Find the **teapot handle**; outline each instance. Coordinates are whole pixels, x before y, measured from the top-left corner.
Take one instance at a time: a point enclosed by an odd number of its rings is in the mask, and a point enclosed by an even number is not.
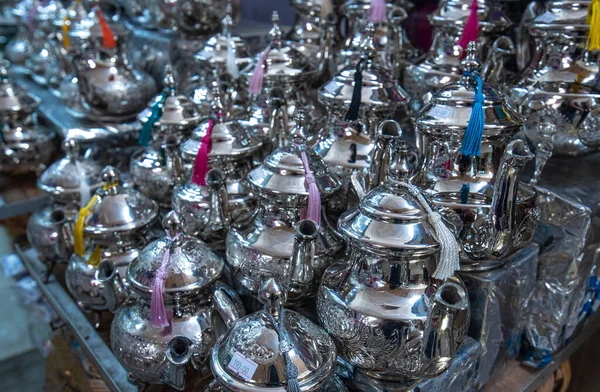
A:
[[[213,303],[217,311],[224,321],[229,330],[237,320],[246,315],[246,312],[243,304],[237,293],[230,287],[222,282],[218,282],[213,293]]]

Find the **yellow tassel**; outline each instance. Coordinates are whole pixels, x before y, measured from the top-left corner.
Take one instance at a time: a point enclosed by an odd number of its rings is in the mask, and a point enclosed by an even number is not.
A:
[[[94,267],[98,266],[101,260],[102,252],[100,247],[96,245],[96,247],[90,256],[90,257],[87,261],[88,264]]]
[[[62,27],[62,31],[63,45],[65,49],[68,49],[70,45],[70,39],[68,34],[69,34],[70,29],[71,21],[68,17],[64,17]]]
[[[593,51],[600,50],[600,0],[593,0],[588,10],[587,20],[586,22],[590,25],[586,49],[589,51]]]

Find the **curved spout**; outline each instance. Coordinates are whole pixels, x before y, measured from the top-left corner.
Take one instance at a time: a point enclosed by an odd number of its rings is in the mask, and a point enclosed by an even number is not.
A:
[[[73,230],[72,226],[67,218],[63,209],[58,208],[58,209],[53,210],[50,216],[50,220],[54,227],[57,234],[57,237],[55,245],[55,250],[60,259],[60,260],[67,261],[73,252]]]
[[[164,383],[177,390],[184,390],[186,382],[186,377],[188,370],[193,371],[192,366],[193,342],[185,336],[174,336],[167,346],[166,357],[170,364],[165,368],[161,378]]]
[[[228,329],[232,327],[234,323],[246,314],[244,306],[237,294],[232,288],[222,283],[217,283],[217,284],[213,293],[213,301],[215,308],[224,321]]]
[[[502,84],[505,77],[505,73],[506,69],[505,64],[507,58],[516,54],[515,46],[512,40],[506,36],[499,36],[494,42],[492,48],[488,54],[487,58],[483,64],[481,71],[481,76],[487,83],[494,84]]]
[[[182,185],[185,181],[185,177],[183,161],[179,152],[179,142],[178,138],[173,135],[168,135],[165,139],[166,166],[169,177],[173,179],[174,185]]]
[[[517,196],[521,175],[526,163],[534,158],[526,143],[522,140],[518,139],[509,143],[501,160],[498,173],[494,185],[494,192],[490,211],[492,215],[494,232],[494,241],[493,252],[495,257],[502,257],[506,251],[510,249],[516,225]]]
[[[388,20],[390,20],[391,32],[393,35],[390,40],[393,46],[391,49],[391,53],[393,54],[392,75],[395,80],[401,79],[403,70],[402,67],[403,66],[402,62],[406,59],[407,53],[404,53],[406,37],[402,25],[408,17],[407,11],[400,7],[395,7],[388,13]]]
[[[314,280],[314,267],[315,245],[319,229],[317,223],[308,219],[297,222],[295,234],[295,239],[291,259],[291,272],[288,287],[288,298],[294,300],[302,297],[309,292]]]
[[[210,206],[208,228],[214,233],[228,230],[231,222],[231,219],[229,211],[228,196],[226,186],[226,177],[222,170],[216,169],[211,169],[206,176],[206,183],[210,193]]]
[[[96,274],[96,278],[104,285],[104,295],[108,310],[114,313],[127,298],[127,291],[122,281],[119,273],[112,261],[107,260],[103,260],[98,266]]]
[[[325,17],[325,24],[326,28],[323,36],[321,39],[321,46],[319,52],[320,57],[319,61],[318,70],[320,75],[319,80],[326,81],[331,79],[336,72],[334,60],[335,53],[334,49],[335,39],[335,31],[337,20],[333,14],[330,14]]]
[[[377,133],[374,150],[373,150],[367,185],[367,189],[364,189],[365,193],[379,185],[386,180],[389,166],[391,162],[393,151],[392,141],[402,138],[402,130],[400,124],[394,120],[384,120],[377,126]]]

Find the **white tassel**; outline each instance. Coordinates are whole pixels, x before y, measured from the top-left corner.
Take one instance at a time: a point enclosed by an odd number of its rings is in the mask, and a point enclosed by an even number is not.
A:
[[[321,18],[324,19],[330,14],[333,13],[333,8],[332,1],[330,0],[322,0],[321,3]]]
[[[79,178],[80,205],[83,207],[87,205],[91,197],[90,187],[85,177],[85,172],[81,166],[79,161],[75,160],[74,162]]]
[[[416,186],[404,183],[403,185],[407,187],[412,195],[414,195],[428,213],[428,220],[433,227],[438,241],[440,244],[440,258],[436,269],[432,275],[434,278],[444,281],[453,275],[455,271],[459,270],[460,266],[459,247],[455,237],[448,227],[443,222],[439,213],[433,210],[420,191]]]
[[[226,68],[228,73],[236,79],[239,77],[239,70],[236,59],[236,53],[235,43],[231,37],[231,33],[227,33],[227,47]]]

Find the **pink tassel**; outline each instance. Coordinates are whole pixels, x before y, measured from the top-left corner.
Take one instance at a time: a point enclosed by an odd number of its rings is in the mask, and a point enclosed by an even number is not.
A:
[[[153,284],[151,303],[151,325],[155,328],[163,328],[169,326],[169,318],[164,303],[164,288],[167,271],[170,261],[170,249],[172,242],[176,240],[180,235],[180,233],[171,238],[167,232],[166,236],[168,240],[165,249],[162,262],[156,273]]]
[[[206,186],[206,175],[208,171],[208,156],[210,152],[212,145],[212,133],[214,126],[214,120],[209,120],[209,121],[206,133],[201,140],[201,144],[196,157],[193,170],[192,179],[191,181],[195,184],[202,186]]]
[[[387,8],[386,0],[372,0],[370,10],[369,21],[375,23],[385,23],[387,20],[386,12]]]
[[[314,221],[320,226],[321,212],[321,199],[319,190],[317,186],[315,178],[313,174],[310,169],[308,159],[305,151],[301,151],[301,158],[305,173],[306,184],[308,187],[309,198],[308,199],[308,208],[307,219],[310,219]]]
[[[260,94],[262,90],[264,75],[267,66],[266,61],[268,55],[271,49],[270,44],[260,55],[257,63],[251,78],[249,86],[249,94]]]
[[[473,41],[477,41],[478,37],[479,24],[477,14],[478,7],[477,0],[473,0],[471,6],[470,13],[460,38],[457,43],[457,44],[464,49],[463,53],[467,54],[466,53],[466,49],[469,43]]]

